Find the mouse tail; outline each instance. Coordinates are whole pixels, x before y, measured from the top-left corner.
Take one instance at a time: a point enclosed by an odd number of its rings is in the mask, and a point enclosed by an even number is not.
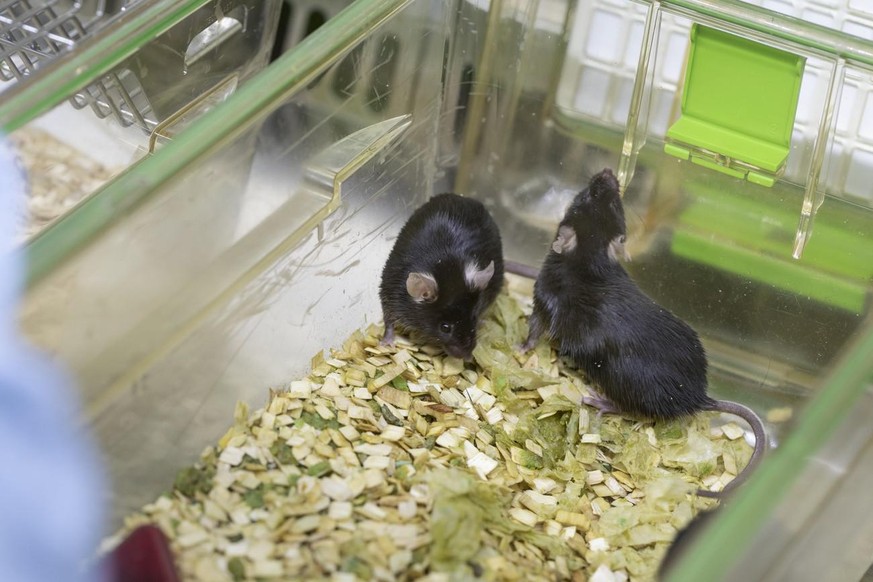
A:
[[[504,261],[504,271],[524,277],[536,280],[539,274],[539,269],[513,261]]]
[[[761,419],[752,409],[736,402],[724,400],[715,400],[708,410],[735,415],[746,421],[750,426],[755,436],[755,445],[753,453],[748,463],[738,475],[719,492],[699,490],[698,495],[702,497],[715,498],[722,498],[744,482],[748,476],[756,469],[769,445],[769,439]]]

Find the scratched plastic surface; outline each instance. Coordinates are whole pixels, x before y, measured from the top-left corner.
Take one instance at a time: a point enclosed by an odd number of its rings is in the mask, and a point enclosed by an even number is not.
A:
[[[215,0],[190,0],[172,2],[162,1],[131,4],[88,37],[88,41],[52,59],[42,61],[39,68],[21,82],[6,83],[0,99],[0,123],[21,155],[22,162],[31,176],[30,215],[21,217],[18,241],[30,241],[51,224],[76,211],[76,207],[114,177],[160,147],[194,119],[216,105],[268,64],[281,3],[277,0],[233,0],[222,5]],[[17,7],[10,14],[25,9]]]
[[[40,280],[28,295],[22,318],[29,337],[61,358],[76,374],[116,483],[116,518],[148,501],[171,484],[176,471],[222,434],[238,398],[261,404],[268,390],[305,372],[312,355],[377,317],[377,273],[390,244],[389,237],[431,188],[437,148],[433,138],[440,116],[440,82],[446,13],[432,14],[426,2],[410,4],[353,58],[360,58],[353,68],[321,59],[328,72],[312,87],[310,78],[279,73],[270,78],[252,80],[252,92],[242,93],[235,113],[220,112],[204,125],[195,125],[141,164],[102,193],[100,211],[138,194],[145,179],[153,191],[130,216],[118,217],[111,227]],[[374,85],[372,97],[346,92],[358,75],[380,68],[394,71],[390,92]],[[428,48],[422,60],[398,62],[397,38],[412,39]],[[272,89],[281,83],[295,89],[289,98],[273,98]],[[63,231],[55,228],[44,236],[63,240]],[[241,126],[246,130],[225,140],[221,137]]]
[[[96,212],[110,212],[116,197],[135,195],[142,203],[133,211],[115,216],[108,230],[90,232],[89,216],[81,213],[68,227],[87,234],[88,245],[78,254],[53,256],[57,263],[31,285],[22,318],[31,339],[55,353],[78,377],[115,481],[115,519],[168,488],[176,472],[226,431],[238,398],[259,407],[269,390],[305,373],[315,352],[338,344],[352,331],[380,319],[377,277],[397,232],[414,207],[436,192],[453,189],[484,200],[501,224],[508,258],[537,265],[568,200],[592,173],[607,165],[624,171],[632,261],[628,268],[646,291],[698,328],[710,354],[712,392],[742,401],[764,415],[773,407],[794,407],[791,422],[767,422],[778,448],[726,514],[728,522],[702,543],[692,579],[715,580],[730,567],[736,579],[778,579],[788,548],[802,548],[808,525],[841,519],[861,530],[873,523],[873,511],[821,514],[849,471],[861,484],[873,474],[872,461],[859,461],[872,436],[850,412],[873,362],[869,306],[870,280],[864,269],[872,232],[870,210],[836,190],[821,206],[802,260],[790,259],[805,186],[786,180],[767,190],[667,157],[657,132],[632,107],[609,123],[583,112],[561,92],[568,84],[593,93],[604,89],[575,75],[564,41],[568,4],[528,1],[491,3],[361,0],[343,12],[140,165],[109,185]],[[863,543],[829,565],[811,560],[805,572],[825,580],[839,566],[844,579],[857,579],[870,562]],[[631,80],[651,95],[662,88],[637,63]],[[676,0],[658,6],[680,8],[685,19],[713,3]],[[839,426],[843,447],[837,452],[826,431]],[[638,1],[627,17],[645,16],[650,4]],[[804,144],[791,154],[805,160],[811,150]],[[768,544],[742,545],[760,535]],[[803,483],[784,490],[801,473]],[[743,2],[722,2],[734,11]],[[46,233],[60,242],[62,230]]]

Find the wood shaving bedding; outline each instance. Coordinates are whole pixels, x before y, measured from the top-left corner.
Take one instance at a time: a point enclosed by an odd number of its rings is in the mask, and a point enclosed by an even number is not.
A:
[[[264,408],[253,412],[238,402],[233,425],[215,446],[207,447],[197,464],[180,472],[172,490],[127,518],[123,528],[103,545],[106,551],[141,523],[156,523],[168,536],[184,580],[564,580],[616,581],[653,579],[660,560],[678,530],[714,501],[693,496],[696,487],[723,488],[747,462],[753,451],[734,424],[711,428],[712,413],[683,422],[639,423],[577,405],[588,390],[584,380],[561,363],[549,345],[542,343],[524,357],[513,351],[525,333],[529,300],[504,291],[485,317],[472,364],[444,356],[440,350],[398,339],[396,347],[380,347],[381,326],[354,333],[340,348],[313,358],[309,376],[272,391]]]

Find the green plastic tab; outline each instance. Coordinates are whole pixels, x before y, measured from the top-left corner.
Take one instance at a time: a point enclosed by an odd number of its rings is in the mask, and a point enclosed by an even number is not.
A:
[[[681,104],[681,116],[668,130],[665,152],[673,156],[683,150],[691,150],[692,161],[702,158],[709,160],[707,167],[733,175],[740,175],[757,184],[771,187],[787,162],[805,61],[803,57],[744,38],[700,25],[695,23],[691,32],[691,45]]]
[[[686,148],[681,147],[671,143],[666,143],[664,147],[666,152],[670,155],[676,157],[680,159],[685,160],[689,159],[690,155],[690,151]]]
[[[747,175],[747,180],[750,182],[767,187],[771,187],[775,184],[775,180],[772,176],[761,174],[757,172],[750,171]]]

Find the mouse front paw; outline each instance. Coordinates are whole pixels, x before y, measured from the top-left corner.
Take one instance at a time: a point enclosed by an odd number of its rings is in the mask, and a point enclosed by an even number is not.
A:
[[[602,397],[591,396],[584,396],[582,399],[582,403],[595,408],[598,410],[597,417],[599,420],[603,414],[619,414],[619,410],[612,401]]]
[[[522,343],[516,343],[513,347],[514,351],[520,355],[524,355],[532,349],[533,345],[529,342],[524,342]]]
[[[394,327],[392,324],[387,324],[382,338],[379,345],[386,347],[394,347],[395,340],[395,336]]]

